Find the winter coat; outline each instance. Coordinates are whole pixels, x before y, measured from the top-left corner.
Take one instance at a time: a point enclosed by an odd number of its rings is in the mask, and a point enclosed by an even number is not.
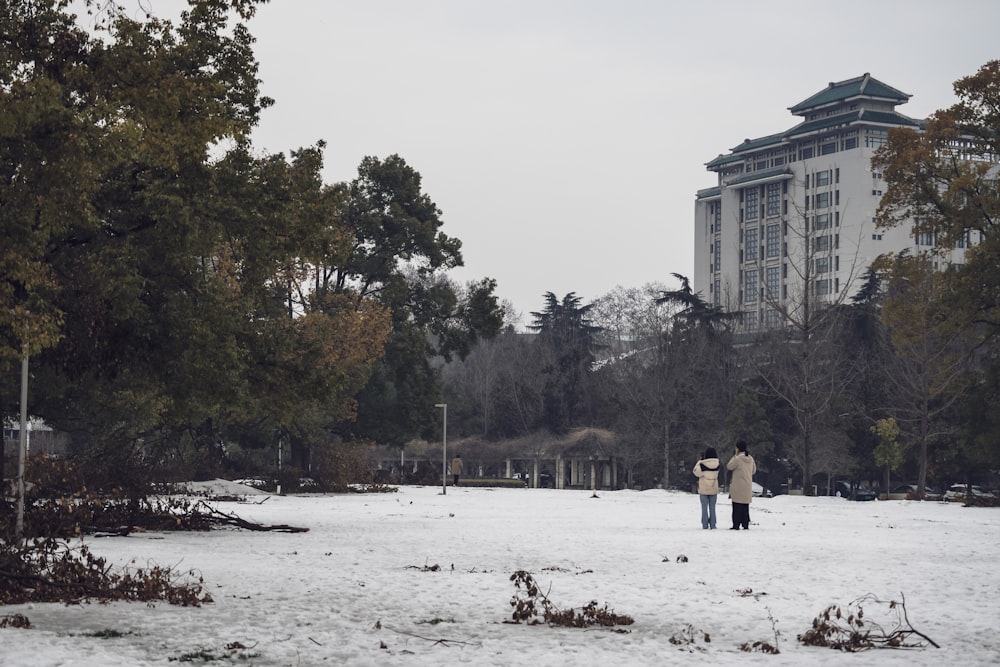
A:
[[[718,458],[700,459],[695,465],[692,472],[698,478],[698,493],[702,495],[717,495],[719,491],[718,478],[721,465]]]
[[[752,477],[756,470],[754,458],[748,454],[737,454],[730,459],[727,465],[728,470],[733,471],[730,484],[730,497],[734,503],[750,504],[752,500]]]
[[[450,468],[452,475],[461,475],[463,471],[463,462],[461,458],[457,457],[452,460]]]

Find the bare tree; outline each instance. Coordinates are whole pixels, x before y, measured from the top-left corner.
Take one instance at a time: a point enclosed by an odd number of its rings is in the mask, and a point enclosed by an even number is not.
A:
[[[787,223],[783,269],[788,275],[784,292],[775,293],[774,283],[761,276],[755,285],[748,279],[745,290],[757,290],[756,296],[764,306],[764,333],[757,337],[750,363],[769,389],[790,407],[799,435],[790,441],[792,457],[802,471],[805,494],[811,494],[817,446],[837,440],[820,436],[825,430],[837,427],[830,414],[857,373],[857,365],[850,351],[839,344],[846,321],[845,302],[851,290],[856,272],[857,255],[846,269],[847,278],[841,283],[835,276],[839,263],[841,238],[831,229],[829,219],[799,209],[796,224]],[[752,257],[759,256],[754,247]]]
[[[929,443],[937,437],[957,429],[944,418],[969,387],[970,378],[973,332],[968,315],[961,309],[955,307],[956,298],[950,293],[948,277],[934,267],[932,255],[909,256],[903,253],[890,260],[889,286],[883,302],[882,317],[891,337],[894,359],[891,371],[885,375],[890,383],[891,411],[905,436],[916,445],[918,453],[918,497],[922,497],[927,477]]]

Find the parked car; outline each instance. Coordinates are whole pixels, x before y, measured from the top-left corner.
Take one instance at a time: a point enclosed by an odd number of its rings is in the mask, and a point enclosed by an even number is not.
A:
[[[944,499],[950,501],[964,501],[968,496],[984,498],[995,498],[994,494],[990,493],[975,485],[969,486],[962,484],[955,484],[950,486],[944,495]]]
[[[861,485],[856,485],[846,481],[838,481],[834,483],[834,496],[841,497],[847,499],[861,501],[872,501],[876,499],[877,495],[874,491]]]
[[[890,499],[915,499],[917,494],[918,485],[914,484],[903,484],[892,489],[890,493]],[[941,500],[941,494],[930,487],[925,486],[923,498],[926,500]]]
[[[755,497],[771,497],[772,493],[769,489],[765,489],[762,485],[756,482],[752,482],[752,495]]]

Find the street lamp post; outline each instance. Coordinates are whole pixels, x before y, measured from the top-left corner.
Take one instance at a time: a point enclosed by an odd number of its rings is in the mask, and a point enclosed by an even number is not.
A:
[[[25,472],[25,463],[27,452],[27,398],[29,374],[28,370],[29,358],[26,344],[22,358],[21,373],[20,414],[19,429],[18,464],[16,483],[17,495],[17,504],[15,524],[15,537],[22,540],[24,528],[25,486],[24,476]],[[2,455],[2,445],[0,445],[0,455]],[[2,480],[0,480],[0,486],[2,486]]]
[[[443,408],[443,441],[442,464],[442,494],[446,496],[447,486],[447,403],[442,403],[440,404],[435,404],[435,408]]]

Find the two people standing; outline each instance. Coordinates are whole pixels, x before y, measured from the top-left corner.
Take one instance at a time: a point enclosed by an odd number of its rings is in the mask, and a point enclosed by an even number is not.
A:
[[[732,503],[732,529],[749,529],[749,506],[752,500],[752,477],[756,470],[754,458],[748,454],[746,443],[741,440],[736,443],[735,454],[725,466],[733,473],[730,483],[730,496]],[[698,491],[701,502],[701,516],[703,529],[716,529],[716,502],[719,491],[718,478],[721,466],[716,450],[708,447],[702,458],[696,463],[692,472],[698,479]]]

